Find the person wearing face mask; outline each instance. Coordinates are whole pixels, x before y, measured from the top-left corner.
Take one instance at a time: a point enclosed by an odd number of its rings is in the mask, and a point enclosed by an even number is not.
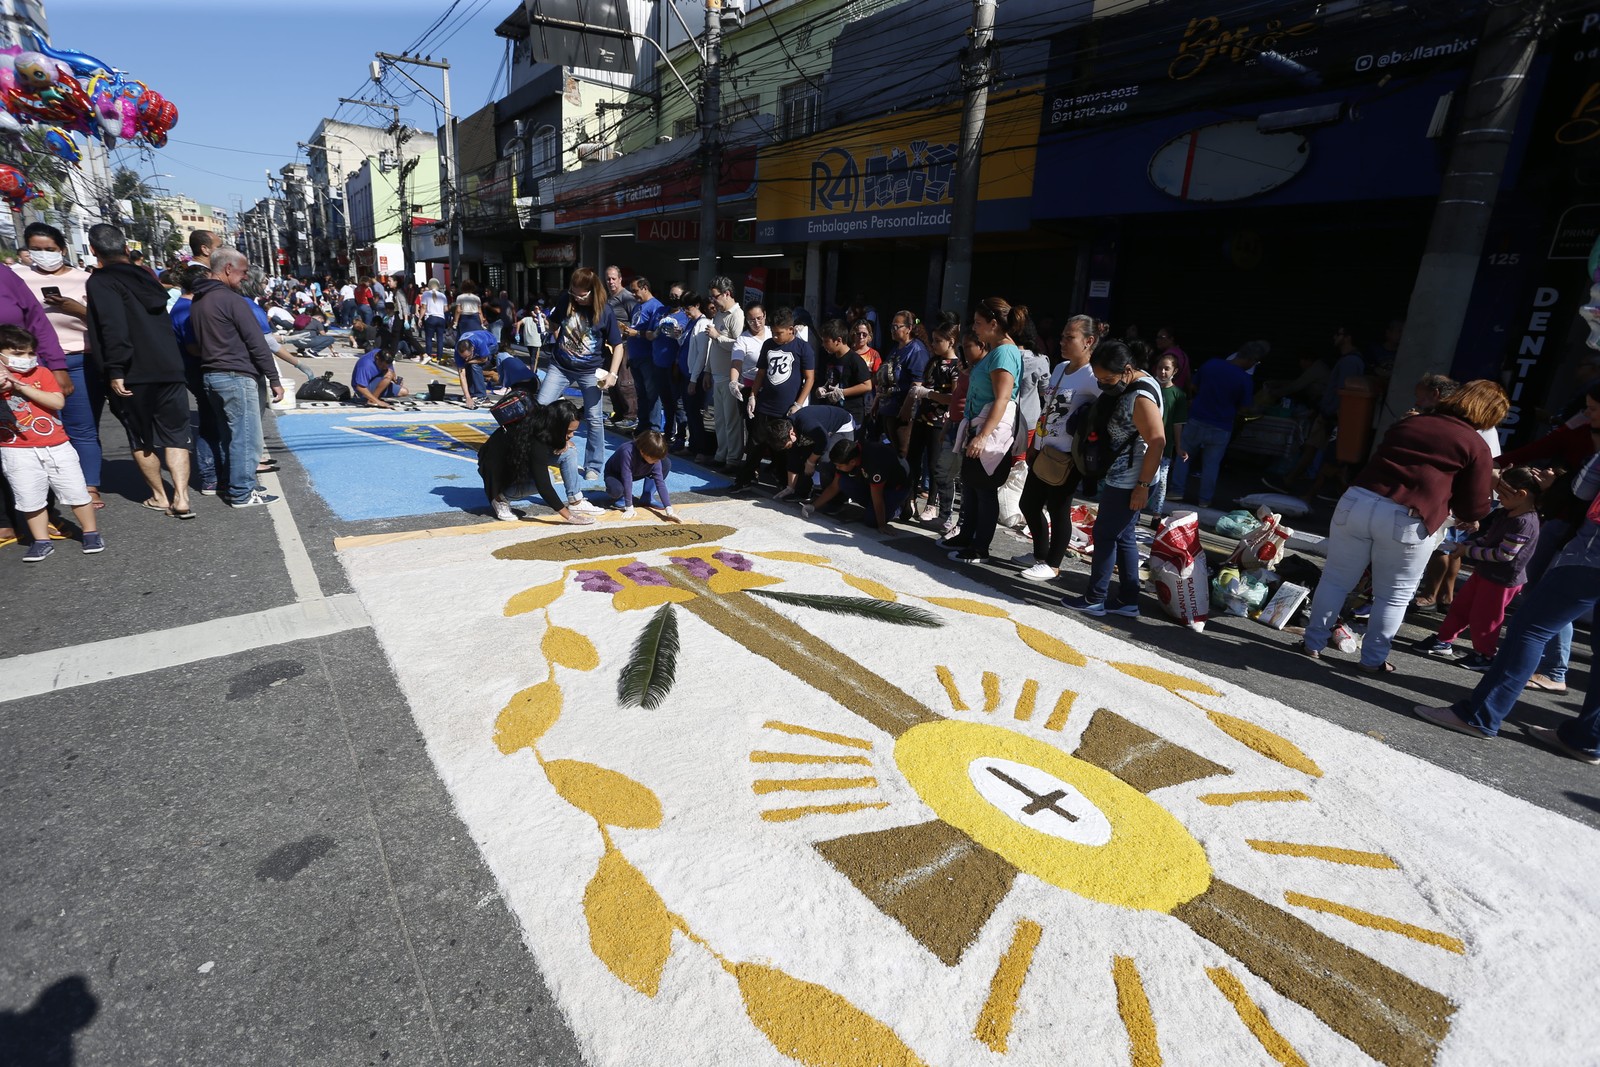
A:
[[[549,317],[556,341],[537,400],[548,406],[561,399],[569,385],[578,385],[582,394],[584,419],[588,428],[582,481],[598,480],[605,463],[604,390],[617,382],[625,351],[616,314],[606,298],[594,269],[579,266],[573,273],[567,291],[556,303]],[[579,493],[579,485],[568,485],[569,499]]]
[[[89,273],[66,262],[66,239],[56,227],[34,222],[24,230],[23,264],[12,268],[43,305],[64,352],[67,370],[72,386],[60,419],[78,456],[94,508],[104,507],[99,491],[102,468],[102,451],[98,425],[105,403],[104,377],[98,371],[98,360],[88,355],[87,322],[87,285]]]

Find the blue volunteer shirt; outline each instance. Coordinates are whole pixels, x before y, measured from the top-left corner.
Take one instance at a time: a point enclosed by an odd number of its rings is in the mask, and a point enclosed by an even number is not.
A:
[[[1230,359],[1212,359],[1202,366],[1196,374],[1197,386],[1196,394],[1189,404],[1188,420],[1232,432],[1238,411],[1252,406],[1254,393],[1254,380],[1248,372]]]
[[[563,296],[558,301],[550,317],[555,333],[554,361],[566,372],[579,374],[609,368],[612,348],[621,341],[614,309],[607,304],[597,319],[572,308],[570,298]]]
[[[498,347],[498,343],[494,334],[487,330],[467,331],[459,336],[458,342],[470,342],[476,356],[489,360],[492,366],[494,359],[494,355]]]
[[[661,301],[652,297],[650,300],[637,304],[630,315],[630,326],[642,333],[656,330],[665,309]],[[654,362],[654,341],[640,336],[627,339],[627,358],[631,361]]]
[[[384,376],[386,371],[378,366],[377,358],[381,350],[374,349],[359,357],[352,374],[351,387],[356,399],[365,400],[359,390],[364,387],[380,397],[396,395],[398,390],[393,382],[381,393],[376,385]]]
[[[657,334],[653,342],[653,362],[657,368],[667,368],[677,364],[686,370],[687,341],[689,334],[687,312],[681,309],[659,317],[656,328]]]

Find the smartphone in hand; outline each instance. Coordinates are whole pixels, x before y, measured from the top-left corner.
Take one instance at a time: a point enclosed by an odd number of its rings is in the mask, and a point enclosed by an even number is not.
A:
[[[50,286],[48,287],[43,287],[41,291],[43,296],[59,298],[61,295],[60,287]]]

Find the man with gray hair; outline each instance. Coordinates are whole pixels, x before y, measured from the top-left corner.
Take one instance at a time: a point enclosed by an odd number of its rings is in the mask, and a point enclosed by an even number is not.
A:
[[[247,299],[237,291],[250,272],[247,258],[235,248],[221,247],[211,253],[211,277],[196,284],[190,316],[198,347],[204,392],[217,418],[219,434],[219,491],[226,502],[235,507],[260,506],[277,499],[259,491],[257,481],[261,427],[259,381],[269,382],[273,400],[282,400],[283,390],[272,355]]]

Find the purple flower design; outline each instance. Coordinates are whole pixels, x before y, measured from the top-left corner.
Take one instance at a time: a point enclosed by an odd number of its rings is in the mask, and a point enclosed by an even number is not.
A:
[[[640,586],[666,586],[670,585],[669,581],[657,571],[646,564],[636,562],[619,568],[618,572]]]
[[[583,570],[577,572],[574,580],[580,582],[584,591],[606,593],[613,593],[620,592],[623,587],[604,571],[598,570]]]
[[[727,565],[740,572],[750,571],[753,565],[748,559],[739,554],[725,551],[719,551],[713,554],[713,558]]]
[[[702,581],[707,580],[716,572],[706,560],[700,558],[670,557],[671,562],[681,567],[694,579]]]

